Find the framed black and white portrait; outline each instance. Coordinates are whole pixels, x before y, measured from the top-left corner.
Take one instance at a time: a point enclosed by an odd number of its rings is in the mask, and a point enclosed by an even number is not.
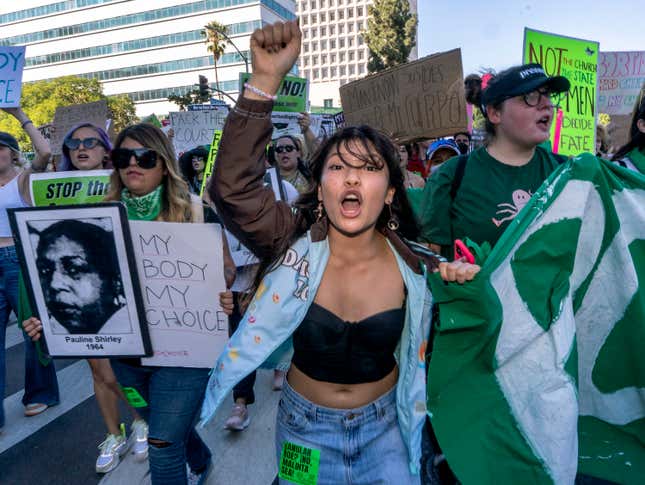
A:
[[[42,321],[44,342],[49,355],[56,357],[134,357],[150,355],[151,349],[125,210],[120,203],[99,204],[16,209],[8,211],[25,282],[34,314]]]

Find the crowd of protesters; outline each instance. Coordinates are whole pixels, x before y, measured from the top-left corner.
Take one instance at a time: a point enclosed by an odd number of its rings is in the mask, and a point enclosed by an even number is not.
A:
[[[463,258],[453,259],[453,244],[458,238],[492,246],[550,174],[568,160],[546,147],[556,107],[571,85],[564,76],[549,77],[538,64],[516,66],[483,79],[475,74],[466,79],[466,99],[484,115],[486,140],[478,147],[467,130],[439,139],[400,143],[367,126],[346,127],[323,139],[315,139],[306,112],[299,118],[303,136],[285,135],[271,141],[271,112],[278,86],[300,54],[301,33],[295,21],[256,29],[251,38],[253,73],[227,119],[211,179],[204,180],[209,147],[196,147],[178,156],[162,130],[144,122],[127,127],[111,142],[104,130],[87,122],[77,125],[65,135],[57,171],[113,169],[107,200],[124,203],[130,220],[190,223],[219,222],[260,261],[235,271],[228,249],[224,248],[228,292],[220,294],[220,303],[229,315],[230,344],[240,350],[233,364],[211,369],[145,366],[137,359],[89,359],[97,402],[108,432],[95,465],[99,474],[113,470],[129,449],[140,462],[148,459],[152,484],[204,483],[211,468],[211,453],[194,427],[203,403],[207,419],[233,393],[233,406],[225,428],[240,432],[248,427],[251,417],[248,406],[254,402],[255,369],[271,361],[274,372],[273,389],[280,392],[275,442],[278,467],[285,444],[294,443],[321,451],[317,483],[412,483],[434,483],[443,460],[439,442],[422,453],[422,435],[432,434],[423,403],[426,398],[425,366],[411,361],[411,356],[423,355],[430,335],[432,299],[423,269],[440,274],[444,281],[468,284],[480,268]],[[25,329],[25,416],[35,416],[60,402],[54,367],[38,348],[43,325],[32,313],[23,283],[6,210],[30,205],[29,174],[46,171],[52,149],[21,109],[3,109],[21,123],[37,155],[26,169],[15,137],[0,132],[0,390],[5,387],[5,327],[13,310]],[[642,91],[631,122],[629,142],[614,152],[604,126],[598,125],[596,155],[645,174],[645,98]],[[118,401],[127,402],[121,387],[137,388],[147,405],[131,410],[130,437],[121,423]],[[289,250],[308,260],[305,291],[299,299],[293,268],[280,264]],[[267,167],[274,167],[280,177],[280,198],[263,182]],[[246,328],[251,324],[264,335],[262,345],[251,345]],[[5,422],[0,406],[0,429]]]

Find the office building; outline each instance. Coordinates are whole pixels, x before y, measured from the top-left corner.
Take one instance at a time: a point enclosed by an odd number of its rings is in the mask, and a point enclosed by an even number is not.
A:
[[[0,1],[0,45],[27,45],[26,62],[23,78],[24,82],[74,75],[97,79],[102,83],[104,93],[108,95],[125,93],[134,100],[139,116],[176,110],[177,106],[166,99],[170,94],[182,94],[194,88],[200,74],[206,76],[214,88],[215,75],[212,58],[200,33],[204,25],[213,20],[228,25],[232,42],[218,62],[219,88],[234,97],[238,94],[238,73],[245,70],[245,56],[250,64],[249,43],[251,31],[267,23],[295,18],[295,3],[291,0],[64,0],[24,0],[17,2]]]
[[[367,65],[369,58],[368,48],[363,39],[361,31],[367,29],[368,6],[372,4],[373,0],[296,0],[296,8],[303,34],[302,50],[298,65],[301,76],[309,78],[310,84],[310,101],[312,106],[340,106],[339,86],[367,75]],[[410,7],[412,14],[417,12],[417,0],[410,0]],[[416,46],[411,53],[410,60],[418,58]]]

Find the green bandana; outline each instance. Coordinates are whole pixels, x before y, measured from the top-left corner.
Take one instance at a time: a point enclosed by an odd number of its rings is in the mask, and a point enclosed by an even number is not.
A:
[[[159,185],[155,190],[141,197],[137,197],[132,195],[127,188],[124,188],[121,193],[121,201],[126,205],[129,220],[140,220],[151,221],[157,218],[161,210],[161,203],[163,191],[163,185]]]
[[[641,173],[645,174],[645,155],[639,148],[635,148],[627,154],[627,156],[638,170]]]

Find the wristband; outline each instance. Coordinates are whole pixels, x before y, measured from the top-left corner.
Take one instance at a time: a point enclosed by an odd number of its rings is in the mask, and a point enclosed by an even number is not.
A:
[[[263,91],[260,89],[252,85],[247,82],[248,83],[244,83],[244,88],[245,88],[257,95],[273,101],[277,101],[277,97],[276,95],[272,95]]]
[[[26,125],[30,124],[31,123],[33,124],[32,120],[29,119],[21,123],[21,128],[24,129]]]

